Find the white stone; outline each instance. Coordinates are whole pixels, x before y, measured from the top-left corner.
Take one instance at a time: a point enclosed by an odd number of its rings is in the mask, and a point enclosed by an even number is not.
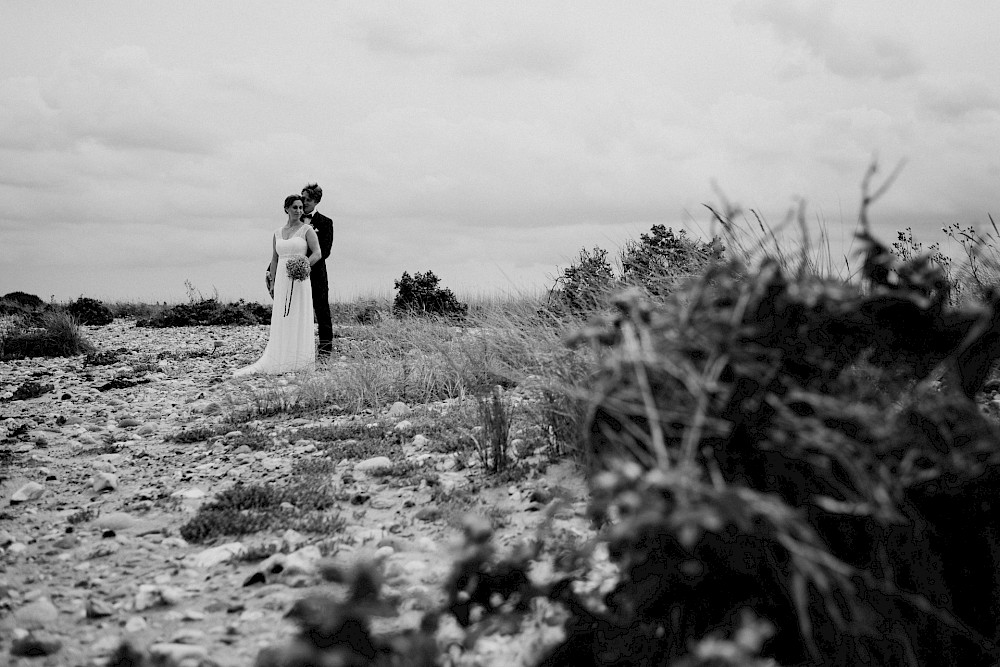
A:
[[[57,609],[48,597],[39,597],[16,610],[13,615],[15,626],[30,630],[51,628],[55,623],[59,613]]]
[[[16,504],[38,499],[47,491],[43,485],[36,482],[29,482],[20,488],[10,497],[10,504]]]
[[[392,467],[392,462],[388,457],[382,456],[378,456],[361,461],[354,465],[354,470],[368,473],[380,470],[384,470]]]
[[[154,664],[166,667],[180,667],[191,664],[199,664],[208,658],[208,652],[205,647],[196,645],[176,643],[159,643],[149,646],[149,652]]]
[[[306,537],[302,534],[292,529],[287,529],[282,536],[282,548],[286,551],[295,551],[306,541]]]
[[[119,484],[117,476],[113,473],[101,472],[93,476],[92,487],[95,492],[112,491],[116,490]]]
[[[200,499],[205,497],[209,494],[199,488],[193,487],[194,488],[185,489],[173,492],[170,497],[190,499]]]
[[[237,559],[245,555],[247,550],[245,545],[240,542],[233,542],[210,548],[189,557],[188,562],[191,566],[206,569]]]
[[[410,408],[405,402],[397,401],[388,409],[388,416],[394,418],[398,417],[400,418],[409,416],[412,412]]]

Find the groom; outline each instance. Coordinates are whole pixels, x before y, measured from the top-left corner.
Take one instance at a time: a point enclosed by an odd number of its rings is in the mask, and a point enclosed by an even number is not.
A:
[[[331,252],[334,233],[332,219],[316,211],[316,207],[322,198],[322,188],[314,183],[305,185],[301,191],[304,207],[303,221],[311,225],[317,232],[322,258],[312,266],[310,276],[314,311],[318,326],[318,335],[319,341],[317,354],[318,358],[328,358],[332,350],[332,322],[329,301],[328,275],[325,261]]]

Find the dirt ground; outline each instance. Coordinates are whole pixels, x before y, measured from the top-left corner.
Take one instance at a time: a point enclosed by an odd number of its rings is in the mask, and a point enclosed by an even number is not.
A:
[[[581,473],[570,461],[548,462],[537,472],[503,484],[492,483],[473,454],[446,450],[434,441],[432,425],[455,407],[453,400],[427,405],[397,405],[390,411],[352,416],[337,409],[262,417],[252,426],[272,439],[267,447],[247,447],[235,430],[188,443],[177,434],[198,429],[219,432],[235,402],[255,391],[295,392],[303,376],[232,381],[231,371],[255,359],[266,340],[266,327],[136,328],[131,321],[118,321],[105,327],[85,327],[88,338],[114,363],[87,365],[83,357],[0,362],[0,587],[0,662],[12,665],[102,665],[123,639],[173,665],[252,665],[261,648],[283,644],[296,630],[285,614],[303,596],[321,591],[343,597],[345,588],[319,576],[325,566],[375,563],[384,577],[382,593],[394,611],[374,624],[378,633],[416,627],[424,613],[443,601],[441,587],[460,545],[461,517],[467,512],[488,516],[497,528],[495,542],[502,551],[533,535],[552,498],[559,497],[552,533],[566,540],[586,540],[592,533],[585,517],[587,491]],[[217,537],[200,544],[183,540],[181,530],[203,504],[234,484],[278,484],[286,482],[297,462],[323,459],[341,500],[326,512],[341,517],[344,526],[325,532],[296,531],[280,526],[252,535]],[[560,636],[556,623],[531,622],[514,632],[487,634],[471,645],[456,624],[444,618],[436,642],[452,664],[524,665]],[[339,458],[337,444],[300,436],[358,421],[373,425],[396,443],[388,455],[392,470],[418,474],[386,474],[385,461]],[[31,641],[44,657],[18,656]],[[542,563],[533,576],[546,577]],[[607,585],[600,576],[589,585]]]

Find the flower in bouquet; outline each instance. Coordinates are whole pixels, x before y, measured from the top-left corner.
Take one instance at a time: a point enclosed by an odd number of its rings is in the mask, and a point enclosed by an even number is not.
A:
[[[294,290],[295,281],[302,281],[308,278],[310,273],[310,266],[308,261],[304,256],[296,255],[286,260],[286,270],[287,274],[290,279],[290,287],[288,295],[286,297],[284,316],[288,317],[290,310],[292,297]]]

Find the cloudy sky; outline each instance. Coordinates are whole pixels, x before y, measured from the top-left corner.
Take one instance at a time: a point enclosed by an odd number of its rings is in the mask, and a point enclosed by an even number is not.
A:
[[[798,199],[805,199],[809,223],[826,230],[837,250],[850,239],[857,215],[861,177],[874,154],[885,173],[906,159],[898,181],[871,213],[885,236],[908,226],[931,242],[946,223],[984,224],[1000,215],[1000,3],[966,0],[844,1],[486,1],[171,0],[0,0],[0,292],[21,290],[63,301],[83,295],[112,300],[182,301],[187,280],[206,295],[267,301],[260,276],[269,259],[271,232],[283,223],[282,199],[312,180],[326,190],[320,209],[337,224],[331,274],[333,298],[391,294],[401,272],[432,270],[460,295],[543,289],[583,246],[614,249],[658,223],[698,234],[711,230],[705,203],[719,203],[719,193],[777,225]]]

